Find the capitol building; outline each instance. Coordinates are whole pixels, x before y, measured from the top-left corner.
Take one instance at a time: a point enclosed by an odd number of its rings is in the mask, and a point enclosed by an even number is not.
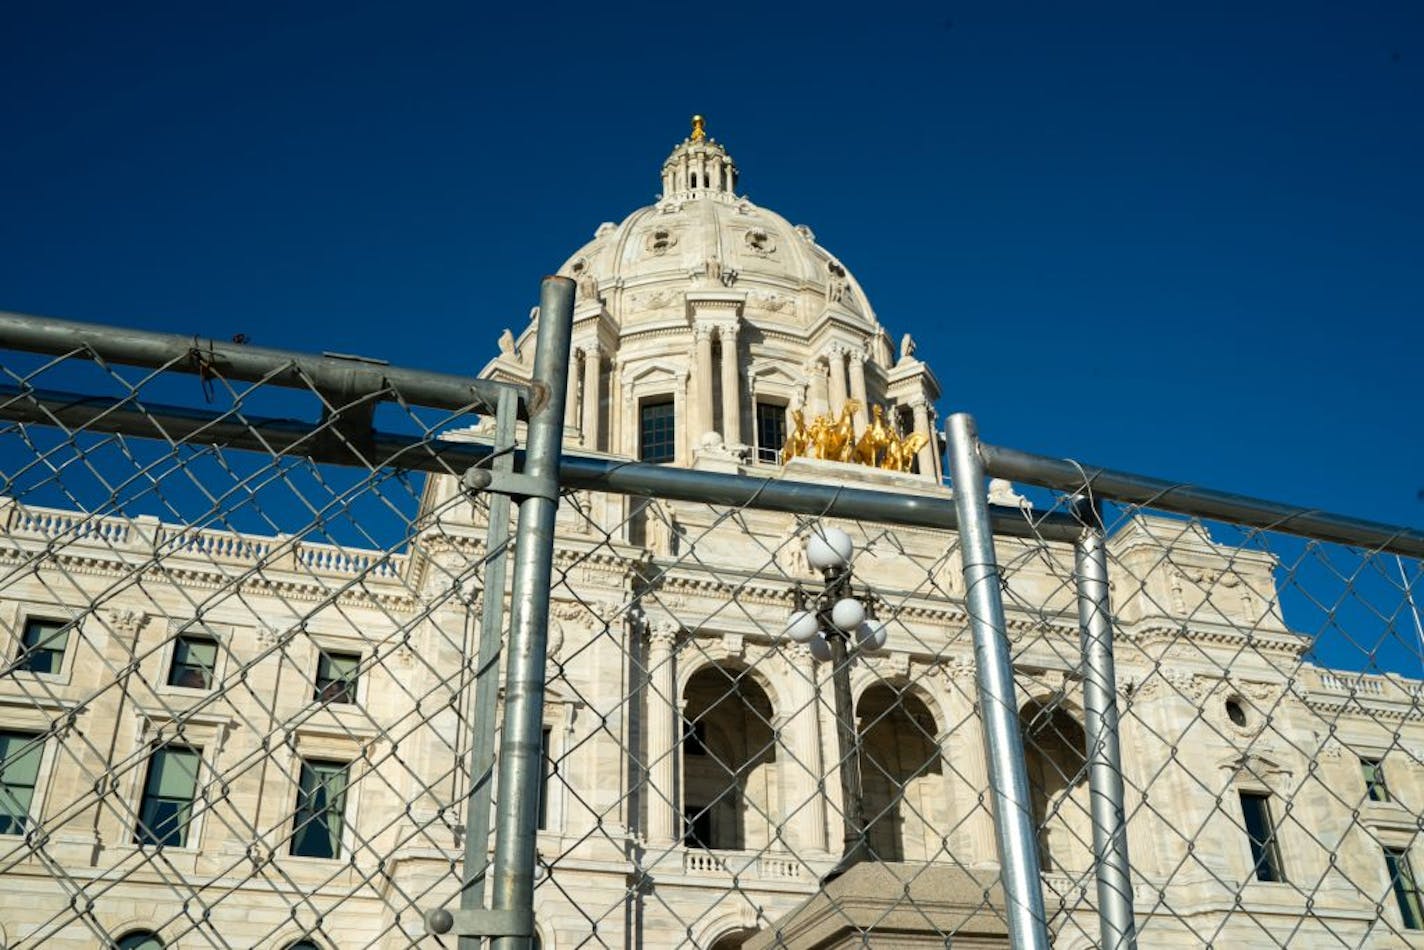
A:
[[[421,912],[456,900],[464,842],[475,645],[485,580],[468,569],[485,556],[487,506],[446,475],[419,482],[399,549],[363,549],[278,531],[242,532],[128,511],[93,515],[20,497],[0,498],[0,608],[10,664],[0,681],[0,945],[10,948],[268,947],[291,950],[454,946],[425,935]],[[566,493],[558,516],[549,640],[535,924],[542,948],[1008,946],[957,537],[929,529],[841,522],[856,542],[855,576],[884,606],[889,642],[858,657],[851,674],[873,868],[821,888],[842,853],[840,757],[825,665],[781,636],[796,588],[819,585],[804,548],[811,521],[788,514],[579,490]],[[1419,682],[1320,669],[1281,599],[1272,555],[1223,543],[1195,522],[1138,513],[1109,536],[1134,903],[1141,947],[1424,947],[1424,924],[1411,869],[1423,866],[1424,734]],[[739,165],[699,120],[661,165],[658,202],[598,228],[556,271],[576,282],[565,452],[763,478],[864,487],[950,505],[936,405],[945,393],[910,336],[887,331],[851,269],[801,226],[745,197]],[[1098,945],[1071,547],[998,540],[1051,933],[1064,950]],[[843,420],[857,439],[881,425],[909,448],[895,466],[787,455],[788,440],[813,419]],[[492,340],[484,378],[528,382],[532,370],[536,317]],[[442,433],[450,441],[488,441],[494,424],[487,419]],[[1026,506],[1012,484],[993,483],[991,501]]]

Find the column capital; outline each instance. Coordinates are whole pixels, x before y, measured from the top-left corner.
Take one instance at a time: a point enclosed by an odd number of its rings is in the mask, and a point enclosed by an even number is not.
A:
[[[659,620],[646,625],[646,631],[650,646],[670,651],[675,645],[682,628],[675,621]]]
[[[734,318],[730,320],[720,320],[712,324],[717,330],[719,337],[725,340],[730,335],[734,339],[740,330],[739,321]]]
[[[867,360],[868,356],[866,350],[863,346],[859,347],[846,346],[844,349],[846,354],[853,363],[860,364],[864,364]]]
[[[828,358],[843,358],[849,351],[849,347],[843,343],[836,342],[828,345],[823,351],[823,355]]]
[[[698,342],[711,339],[716,325],[709,322],[697,322],[692,327],[694,339]]]

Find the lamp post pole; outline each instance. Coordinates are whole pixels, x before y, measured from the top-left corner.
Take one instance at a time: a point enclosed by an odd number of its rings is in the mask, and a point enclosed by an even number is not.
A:
[[[842,805],[843,847],[840,859],[822,880],[823,885],[835,880],[855,864],[870,858],[862,783],[859,738],[850,679],[851,650],[873,650],[883,646],[886,637],[885,628],[876,621],[875,595],[868,591],[857,598],[852,585],[851,544],[849,536],[838,528],[818,528],[808,547],[808,561],[823,572],[824,588],[811,596],[798,584],[793,592],[795,609],[786,626],[787,637],[809,645],[814,658],[829,662],[835,715]]]

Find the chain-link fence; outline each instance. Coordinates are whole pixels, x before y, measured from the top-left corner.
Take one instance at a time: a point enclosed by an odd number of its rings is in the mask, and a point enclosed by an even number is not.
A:
[[[5,390],[0,391],[0,624],[6,635],[0,703],[0,940],[6,947],[381,947],[477,945],[568,947],[1236,946],[1353,947],[1424,945],[1424,915],[1413,873],[1424,795],[1418,535],[980,447],[962,418],[949,427],[956,494],[923,477],[817,460],[747,467],[714,457],[687,469],[557,453],[568,340],[568,287],[547,284],[537,359],[527,384],[451,379],[348,358],[317,358],[16,320],[1,324]]]

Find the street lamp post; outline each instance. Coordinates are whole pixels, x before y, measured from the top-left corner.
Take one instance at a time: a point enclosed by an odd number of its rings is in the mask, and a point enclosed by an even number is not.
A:
[[[886,644],[886,625],[876,617],[876,596],[869,590],[857,597],[853,585],[852,557],[855,551],[849,534],[836,527],[816,526],[806,546],[808,565],[822,573],[825,587],[817,592],[808,592],[798,583],[793,592],[794,609],[787,622],[785,633],[790,640],[807,645],[816,660],[830,663],[838,744],[843,826],[843,849],[839,860],[822,882],[829,883],[857,863],[870,857],[861,776],[859,739],[851,690],[849,658],[853,652],[878,650]]]

